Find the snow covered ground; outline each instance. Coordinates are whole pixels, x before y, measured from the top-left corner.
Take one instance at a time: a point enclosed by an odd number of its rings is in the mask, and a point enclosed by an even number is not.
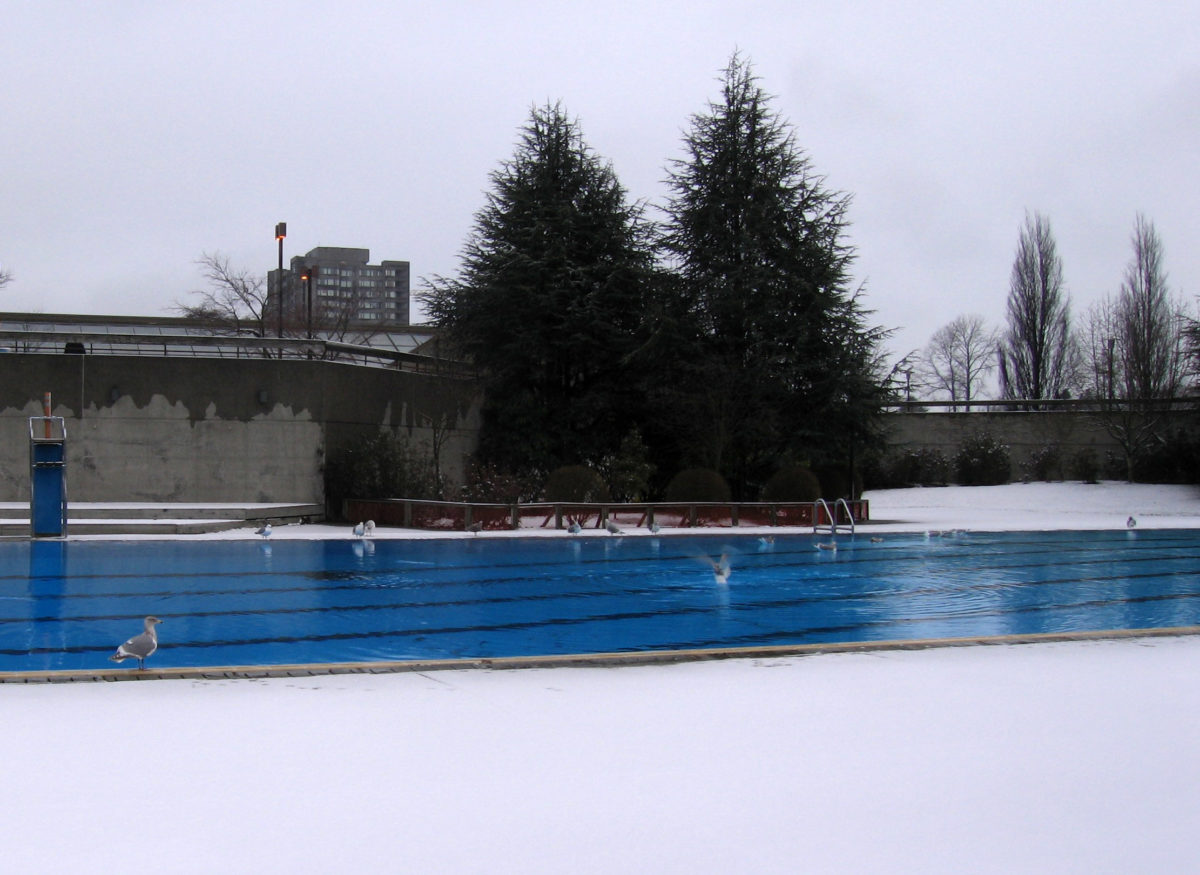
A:
[[[161,872],[395,872],[448,873],[1191,872],[1200,868],[1200,748],[1200,637],[1188,637],[848,654],[617,668],[570,668],[204,681],[0,686],[6,871],[97,871],[143,865]],[[1189,488],[1032,483],[995,488],[902,490],[869,494],[876,528],[1112,528],[1134,515],[1139,526],[1200,526],[1200,494]]]

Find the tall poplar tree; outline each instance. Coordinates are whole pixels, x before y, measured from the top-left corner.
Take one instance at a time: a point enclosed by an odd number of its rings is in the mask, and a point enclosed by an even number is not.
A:
[[[1137,461],[1153,446],[1166,440],[1163,401],[1181,396],[1187,385],[1186,315],[1183,302],[1169,292],[1161,241],[1152,222],[1140,215],[1136,218],[1132,239],[1133,254],[1116,297],[1101,300],[1086,313],[1083,336],[1083,353],[1087,367],[1088,390],[1099,403],[1099,421],[1120,446],[1125,457],[1127,477],[1132,481]]]
[[[482,460],[513,471],[546,471],[560,464],[595,461],[616,449],[637,418],[638,399],[627,362],[642,321],[643,297],[654,270],[653,245],[639,205],[631,205],[610,164],[598,157],[584,141],[578,124],[558,104],[533,108],[512,157],[491,174],[491,188],[463,250],[459,276],[434,279],[423,296],[433,321],[445,330],[447,340],[477,365],[484,381],[485,403],[479,448]]]
[[[828,190],[798,145],[789,126],[777,116],[748,64],[735,54],[723,74],[720,98],[693,117],[684,141],[685,157],[674,161],[667,180],[671,191],[661,245],[678,276],[676,317],[682,321],[670,367],[671,406],[684,460],[720,469],[740,496],[748,498],[776,467],[797,460],[841,464],[847,448],[866,436],[879,401],[878,346],[886,332],[866,325],[858,294],[849,288],[853,249],[845,238],[849,196]]]
[[[1070,300],[1064,284],[1062,263],[1048,219],[1037,213],[1027,216],[1020,237],[1010,277],[1010,288],[1007,304],[1007,331],[1000,347],[1000,370],[1001,392],[1004,397],[1019,399],[1054,399],[1067,397],[1073,380],[1074,360],[1070,319]]]

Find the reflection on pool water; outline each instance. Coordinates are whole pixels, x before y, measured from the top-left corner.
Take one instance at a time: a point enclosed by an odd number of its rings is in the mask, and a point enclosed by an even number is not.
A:
[[[111,668],[106,657],[151,614],[161,617],[160,648],[147,667],[256,665],[511,656],[911,639],[1200,625],[1200,531],[1131,532],[960,533],[944,535],[839,536],[833,551],[829,536],[779,535],[770,543],[731,532],[665,537],[476,538],[448,540],[90,541],[0,542],[0,671]],[[728,583],[718,583],[710,563],[724,553],[732,566]]]

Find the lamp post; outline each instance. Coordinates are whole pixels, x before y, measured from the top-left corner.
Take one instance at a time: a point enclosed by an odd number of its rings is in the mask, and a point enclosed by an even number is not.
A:
[[[319,275],[319,266],[314,264],[307,267],[306,272],[306,278],[308,282],[307,289],[307,336],[310,340],[314,338],[313,321],[313,287]]]
[[[277,301],[277,336],[282,339],[283,333],[283,286],[284,282],[283,267],[283,242],[286,236],[286,222],[278,222],[275,229],[275,235],[278,242]]]

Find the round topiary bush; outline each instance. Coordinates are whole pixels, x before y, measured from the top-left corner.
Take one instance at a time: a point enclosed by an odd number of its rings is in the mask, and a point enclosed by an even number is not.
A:
[[[851,500],[861,499],[863,488],[862,474],[856,471],[851,485],[849,474],[845,465],[820,466],[815,472],[819,481],[821,492],[820,496],[830,501],[841,498]]]
[[[549,475],[543,490],[546,502],[607,502],[610,498],[609,490],[600,474],[585,465],[571,465],[558,468]]]
[[[967,438],[962,442],[955,458],[955,465],[958,484],[967,486],[982,485],[1001,485],[1009,482],[1011,471],[1011,465],[1008,447],[996,440],[987,433],[978,433]]]
[[[795,465],[779,470],[769,479],[763,488],[762,497],[765,502],[812,502],[821,496],[821,486],[818,478],[807,466]]]
[[[709,469],[693,468],[681,471],[672,478],[666,489],[666,501],[671,502],[724,502],[730,500],[731,492],[728,484],[719,472]]]
[[[1072,478],[1087,483],[1097,483],[1100,466],[1095,452],[1091,447],[1081,449],[1074,454],[1071,460],[1070,471]]]
[[[931,448],[924,448],[917,450],[908,450],[890,458],[886,468],[885,483],[890,488],[921,486],[946,486],[950,479],[950,463],[941,451]]]

